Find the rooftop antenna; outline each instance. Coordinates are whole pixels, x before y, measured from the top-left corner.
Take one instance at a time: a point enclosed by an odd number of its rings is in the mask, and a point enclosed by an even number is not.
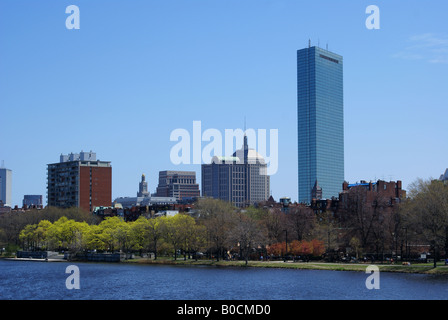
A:
[[[328,52],[328,41],[326,45],[326,49]]]
[[[309,49],[311,46],[311,39],[309,39]]]

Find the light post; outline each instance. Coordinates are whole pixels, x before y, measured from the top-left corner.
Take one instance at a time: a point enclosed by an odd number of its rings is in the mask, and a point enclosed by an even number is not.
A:
[[[405,254],[407,262],[409,260],[408,251],[408,247],[407,232],[407,227],[405,227],[401,228],[405,230]]]
[[[285,241],[286,239],[285,244],[285,260],[284,258],[285,262],[287,258],[288,246],[287,231],[286,229],[282,230],[285,232]]]

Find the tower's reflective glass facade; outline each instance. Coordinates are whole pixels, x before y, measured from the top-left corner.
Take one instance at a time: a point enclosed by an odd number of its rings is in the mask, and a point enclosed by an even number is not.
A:
[[[311,202],[311,193],[316,180],[322,189],[322,198],[327,199],[338,196],[344,180],[344,137],[343,114],[343,57],[318,47],[310,47],[297,51],[297,58],[298,76],[297,81],[298,91],[298,202]]]

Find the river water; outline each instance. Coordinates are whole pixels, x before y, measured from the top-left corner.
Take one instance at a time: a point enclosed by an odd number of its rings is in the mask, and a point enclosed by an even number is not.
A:
[[[448,276],[415,274],[380,273],[380,289],[367,289],[366,280],[370,275],[361,272],[248,268],[239,268],[200,266],[141,265],[121,263],[88,263],[13,261],[0,259],[0,300],[7,300],[222,300],[376,300],[448,300]],[[79,270],[79,289],[67,289],[66,280],[74,275],[70,272],[66,273],[66,267],[75,264]]]

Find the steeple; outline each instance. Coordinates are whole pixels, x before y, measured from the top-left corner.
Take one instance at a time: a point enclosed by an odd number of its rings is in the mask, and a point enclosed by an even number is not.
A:
[[[317,180],[316,180],[313,188],[311,192],[311,198],[314,199],[321,200],[322,198],[322,189],[319,185]]]
[[[139,191],[137,193],[137,197],[142,197],[149,196],[147,181],[146,183],[145,179],[145,174],[142,174],[141,181],[139,184]]]

